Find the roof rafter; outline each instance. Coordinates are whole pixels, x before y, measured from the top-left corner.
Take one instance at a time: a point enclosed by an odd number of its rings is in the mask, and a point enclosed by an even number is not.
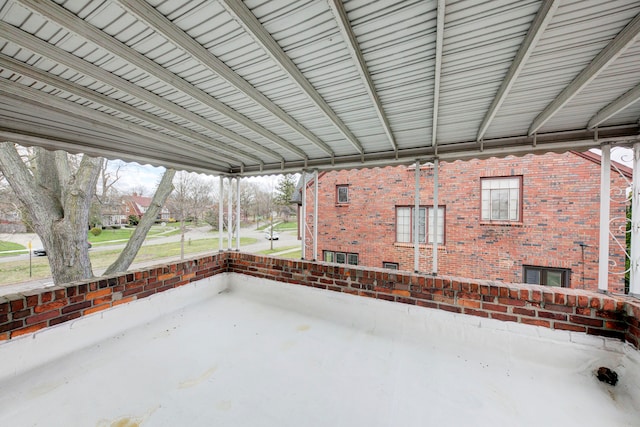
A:
[[[225,135],[230,132],[235,136],[235,140],[239,140],[242,145],[249,147],[279,161],[285,161],[281,155],[250,140],[234,133],[225,128],[163,98],[121,78],[101,68],[83,60],[30,34],[4,22],[0,21],[0,31],[8,36],[20,40],[20,44],[33,52],[48,58],[55,62],[62,64],[79,72],[111,86],[119,90],[132,95],[150,104],[163,109],[182,118],[219,134]]]
[[[300,88],[315,104],[324,114],[340,131],[343,135],[356,149],[360,154],[364,154],[364,149],[356,137],[316,90],[273,38],[269,32],[265,29],[243,2],[231,0],[221,0],[220,2],[229,14],[235,18],[238,22],[285,72],[293,79]]]
[[[640,83],[633,88],[597,112],[589,121],[587,125],[588,130],[594,128],[623,110],[640,100]]]
[[[336,18],[338,25],[353,58],[361,79],[365,83],[365,87],[374,106],[379,119],[394,151],[398,152],[398,147],[396,142],[389,122],[377,93],[374,83],[368,70],[368,66],[360,49],[359,44],[351,26],[345,9],[342,0],[331,0],[329,4]]]
[[[195,165],[187,160],[183,163],[177,162],[175,156],[168,158],[152,157],[148,156],[148,151],[141,149],[137,149],[131,150],[123,155],[124,151],[121,148],[115,149],[108,145],[102,146],[95,139],[90,143],[84,143],[81,145],[76,141],[70,138],[55,138],[47,136],[39,135],[34,132],[30,132],[14,131],[0,127],[0,140],[5,141],[9,141],[26,146],[38,146],[50,150],[62,150],[74,154],[85,154],[95,157],[103,157],[113,160],[122,160],[134,162],[141,164],[145,163],[160,167],[179,169],[183,169],[199,173],[210,174],[211,170],[209,168]],[[221,174],[226,175],[226,172],[218,171]]]
[[[299,148],[256,123],[205,92],[189,83],[148,58],[80,18],[53,2],[42,2],[31,0],[18,0],[24,5],[69,30],[86,38],[100,47],[123,59],[165,83],[190,96],[196,100],[235,121],[284,149],[293,153],[302,158],[306,158],[306,153]],[[246,143],[235,133],[221,126],[217,132],[239,143]]]
[[[530,135],[537,132],[544,124],[596,77],[602,71],[632,44],[633,44],[640,33],[640,14],[637,14],[624,28],[578,75],[569,85],[565,87],[559,95],[535,118],[530,127],[528,133]]]
[[[445,4],[445,0],[438,0],[437,6],[436,29],[436,48],[435,59],[434,82],[433,108],[432,121],[432,132],[431,145],[435,147],[437,144],[437,126],[439,105],[440,87],[440,82],[442,63],[443,42],[444,34]]]
[[[323,141],[299,123],[244,79],[236,73],[221,60],[197,42],[176,25],[159,12],[151,5],[145,2],[126,0],[116,0],[120,5],[130,13],[177,46],[190,54],[211,71],[215,73],[267,110],[315,145],[330,155],[334,154],[333,150]]]
[[[545,0],[540,7],[521,45],[486,114],[479,128],[476,139],[480,142],[494,118],[518,77],[524,66],[558,7],[560,1],[554,0]]]
[[[98,130],[102,129],[112,135],[119,135],[124,138],[135,136],[142,136],[143,138],[165,143],[161,151],[166,151],[174,155],[182,155],[187,152],[211,162],[227,168],[232,166],[228,163],[223,163],[219,160],[215,160],[213,152],[197,147],[192,146],[185,142],[175,139],[170,136],[126,121],[109,115],[100,113],[96,111],[58,97],[45,96],[41,91],[24,85],[9,83],[0,79],[0,92],[3,92],[5,97],[11,97],[29,105],[37,104],[45,108],[54,108],[76,116],[91,120],[92,128]]]
[[[202,149],[215,149],[222,152],[221,157],[232,163],[242,161],[238,158],[248,159],[252,161],[261,162],[260,158],[236,148],[229,147],[225,144],[200,133],[167,120],[114,99],[102,94],[79,85],[75,85],[62,78],[40,70],[35,67],[30,67],[19,61],[0,53],[0,67],[4,68],[67,92],[113,109],[164,128],[173,132],[181,134],[201,143]]]

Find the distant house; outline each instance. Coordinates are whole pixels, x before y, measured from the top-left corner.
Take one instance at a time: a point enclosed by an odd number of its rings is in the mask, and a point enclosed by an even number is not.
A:
[[[134,192],[131,196],[123,196],[124,215],[127,219],[131,214],[142,218],[150,207],[152,201],[152,197],[147,197],[141,196]],[[170,219],[170,211],[165,207],[163,207],[156,220],[167,221]]]
[[[600,176],[600,158],[596,153],[563,153],[440,163],[437,231],[433,226],[433,164],[422,165],[420,175],[418,229],[420,270],[430,272],[432,267],[433,238],[438,240],[438,274],[520,283],[530,283],[596,290],[598,280]],[[414,217],[415,167],[400,166],[396,167],[320,172],[318,180],[318,255],[323,261],[404,270],[414,270]],[[612,161],[611,185],[612,195],[619,195],[611,204],[610,274],[608,288],[614,292],[624,292],[625,252],[616,242],[625,243],[625,191],[631,179],[631,169]],[[307,192],[307,229],[313,225],[313,183],[308,181],[305,187]],[[307,255],[312,251],[312,240],[307,238]]]

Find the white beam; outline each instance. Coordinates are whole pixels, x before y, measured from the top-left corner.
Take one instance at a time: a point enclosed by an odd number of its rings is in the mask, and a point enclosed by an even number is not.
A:
[[[610,226],[609,222],[610,218],[610,186],[611,160],[610,156],[611,148],[610,144],[606,144],[601,147],[601,167],[600,190],[600,208],[599,231],[599,263],[598,290],[601,292],[608,292],[609,265],[609,254]]]
[[[587,85],[594,79],[621,54],[630,46],[634,43],[640,33],[640,14],[637,14],[625,27],[579,74],[533,121],[527,134],[531,135],[537,131]]]
[[[44,2],[33,0],[18,0],[27,7],[41,14],[46,18],[81,36],[132,64],[169,85],[190,96],[196,100],[255,132],[274,143],[302,158],[306,158],[306,153],[299,148],[262,127],[240,113],[171,72],[145,56],[85,21],[54,2]]]
[[[434,233],[433,244],[432,271],[433,275],[437,275],[438,269],[438,219],[439,197],[439,161],[436,157],[433,162],[434,162],[434,178],[433,201],[433,207],[434,205],[433,214],[433,225]],[[428,228],[426,231],[428,236]]]
[[[634,296],[640,298],[640,142],[634,144],[633,149],[633,173],[632,196],[631,240],[630,243],[631,247],[630,260],[630,286],[629,293]]]
[[[317,261],[318,251],[318,211],[319,213],[318,206],[318,191],[319,187],[318,178],[318,172],[317,168],[314,172],[314,229],[313,240],[314,244],[313,249],[313,261]]]
[[[414,272],[419,272],[419,219],[420,197],[420,163],[417,159],[415,163],[414,180],[415,178],[414,187],[414,207],[413,224],[414,260]]]
[[[221,0],[220,2],[225,8],[230,15],[234,17],[237,21],[245,30],[265,51],[296,83],[299,87],[325,115],[340,131],[347,140],[360,154],[364,154],[364,149],[353,133],[348,128],[311,84],[265,28],[261,24],[253,14],[242,1],[232,0]]]
[[[633,88],[606,106],[595,114],[589,121],[587,125],[587,129],[592,129],[619,113],[639,100],[640,100],[640,83]]]
[[[345,9],[342,0],[330,0],[329,4],[332,10],[339,28],[348,47],[361,79],[364,83],[365,87],[393,150],[397,152],[398,148],[390,125],[370,74],[368,68],[366,61],[360,49],[359,44],[351,26]]]
[[[156,152],[163,152],[178,157],[183,157],[188,154],[207,162],[211,162],[211,167],[228,169],[230,165],[214,158],[215,153],[193,145],[186,142],[113,116],[97,113],[93,110],[57,97],[48,97],[36,89],[0,79],[0,91],[5,101],[14,100],[18,102],[11,105],[20,105],[22,109],[39,108],[45,111],[55,109],[69,118],[73,116],[88,120],[86,126],[93,132],[97,132],[116,137],[129,142],[129,146],[133,145],[137,137],[163,144]],[[45,132],[54,137],[55,130],[51,128]],[[24,131],[35,131],[34,127],[28,128]],[[13,127],[17,130],[17,123],[12,123]],[[140,150],[144,151],[144,147],[139,144]]]
[[[218,219],[219,225],[218,229],[219,233],[219,251],[222,252],[224,247],[223,248],[223,244],[224,232],[223,234],[224,226],[224,213],[223,215],[224,209],[224,177],[219,175],[219,202]]]
[[[559,1],[555,0],[545,0],[540,7],[521,45],[486,114],[479,128],[476,139],[480,142],[494,118],[518,77],[524,66],[558,7]]]
[[[281,161],[284,159],[280,154],[202,117],[159,96],[125,80],[103,69],[77,57],[5,22],[0,20],[0,33],[6,34],[9,39],[19,40],[19,45],[61,64],[73,69],[160,108],[226,137],[244,146]],[[125,55],[123,52],[113,53],[138,66],[138,62],[143,62],[150,68],[150,62],[158,67],[152,72],[146,68],[142,70],[160,79],[157,74],[163,73],[166,79],[173,75],[173,80],[170,84],[207,106],[214,108],[211,103],[222,104],[207,94],[201,96],[186,87],[188,84],[147,58],[127,47],[129,51],[136,54]],[[49,4],[49,2],[43,2],[37,4]],[[247,119],[245,125],[252,122]],[[138,60],[138,55],[145,59]],[[210,102],[206,103],[207,98]]]
[[[228,217],[227,222],[227,239],[228,237],[227,249],[230,250],[232,249],[232,240],[233,218],[232,207],[233,203],[232,200],[233,186],[233,182],[231,176],[228,180],[228,188],[227,213]]]
[[[440,91],[440,83],[442,62],[444,31],[445,9],[445,0],[438,0],[437,6],[436,39],[435,67],[434,72],[434,88],[433,97],[432,128],[431,145],[435,147],[437,144],[437,128]]]
[[[200,147],[207,150],[216,149],[216,155],[228,162],[237,163],[241,162],[240,158],[258,162],[263,162],[260,158],[237,148],[229,146],[221,142],[200,133],[179,125],[150,113],[136,108],[100,93],[70,82],[58,76],[42,71],[35,67],[31,67],[19,61],[0,53],[0,67],[10,70],[16,73],[57,88],[61,90],[131,116],[190,138],[199,143]],[[85,108],[98,120],[103,114],[96,110]],[[49,102],[50,96],[43,93],[42,96],[47,98],[45,102]]]
[[[301,199],[302,203],[300,225],[301,223],[301,257],[303,260],[306,259],[306,174],[303,169],[301,178],[302,180]]]
[[[238,176],[236,179],[236,250],[239,251],[240,249],[240,237],[241,217],[241,213],[240,204],[241,200],[240,195],[240,182],[241,178]]]
[[[315,145],[330,155],[334,154],[333,150],[323,141],[295,120],[235,72],[222,61],[163,15],[147,2],[128,0],[117,0],[120,5],[130,13],[177,46],[197,59],[202,65],[219,76],[267,110]]]

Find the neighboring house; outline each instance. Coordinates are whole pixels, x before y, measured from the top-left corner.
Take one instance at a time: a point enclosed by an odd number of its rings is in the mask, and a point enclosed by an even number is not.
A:
[[[597,154],[568,152],[563,154],[530,155],[499,159],[441,162],[439,170],[438,225],[435,233],[432,225],[433,205],[433,165],[423,165],[420,172],[419,231],[419,270],[431,272],[434,234],[438,240],[438,274],[519,283],[534,283],[597,290],[599,246],[600,159]],[[415,167],[393,167],[322,172],[318,180],[318,256],[325,261],[413,271],[414,267],[413,219],[415,184]],[[611,213],[610,264],[609,289],[613,292],[624,292],[625,253],[616,241],[625,244],[626,190],[631,180],[632,170],[612,161],[611,186],[612,194]],[[313,182],[307,182],[307,228],[313,225]],[[312,253],[312,239],[307,237],[306,252]]]
[[[135,215],[142,218],[150,206],[152,201],[152,197],[147,197],[141,196],[134,192],[132,196],[124,196],[123,199],[125,217],[127,218],[131,215]],[[170,214],[169,210],[165,207],[163,207],[157,219],[163,221],[168,221],[170,218]]]

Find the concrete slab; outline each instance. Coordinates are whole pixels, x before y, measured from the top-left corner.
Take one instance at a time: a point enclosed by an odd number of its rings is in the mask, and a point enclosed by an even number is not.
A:
[[[225,274],[28,336],[0,344],[0,425],[23,426],[373,426],[478,425],[497,426],[579,425],[584,426],[633,426],[640,420],[640,358],[637,351],[622,343],[596,338],[574,343],[569,334],[532,327],[509,329],[501,322],[261,280],[246,276]],[[593,373],[601,365],[617,370],[621,381],[614,387],[598,382]]]

